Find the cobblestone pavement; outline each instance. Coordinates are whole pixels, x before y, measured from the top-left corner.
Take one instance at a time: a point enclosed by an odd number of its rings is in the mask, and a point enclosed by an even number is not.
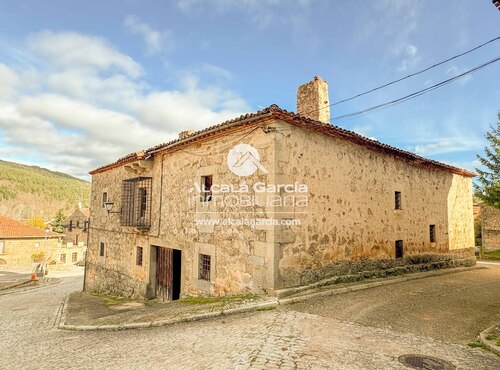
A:
[[[369,327],[336,319],[288,309],[267,311],[149,329],[108,332],[81,332],[61,331],[54,328],[62,300],[66,293],[80,289],[82,282],[81,277],[65,277],[60,284],[0,297],[0,369],[7,369],[86,369],[97,368],[130,369],[186,368],[209,369],[255,368],[312,369],[330,368],[335,369],[407,369],[396,360],[399,355],[410,353],[421,353],[445,359],[464,369],[500,369],[500,360],[490,353],[456,344],[449,344],[420,336],[395,332],[387,329]]]
[[[489,267],[417,280],[413,280],[325,298],[306,301],[289,307],[294,310],[357,323],[425,336],[452,343],[465,344],[475,341],[480,331],[500,322],[500,265],[480,265]]]

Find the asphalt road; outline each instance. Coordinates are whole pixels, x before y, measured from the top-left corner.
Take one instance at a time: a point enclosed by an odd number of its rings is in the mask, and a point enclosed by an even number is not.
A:
[[[82,332],[62,331],[55,328],[61,303],[67,293],[81,288],[82,276],[63,277],[61,283],[27,291],[0,296],[0,369],[7,369],[181,369],[218,369],[241,368],[270,369],[274,368],[295,369],[408,369],[398,362],[398,356],[410,353],[425,354],[445,359],[462,369],[500,369],[500,359],[490,353],[459,344],[447,343],[427,337],[381,327],[374,327],[347,321],[338,320],[333,313],[319,315],[299,310],[300,306],[290,306],[284,309],[248,314],[142,330]],[[427,279],[427,288],[440,283]],[[352,312],[355,319],[360,319],[355,313],[360,310],[358,305]],[[454,278],[470,279],[454,273]],[[440,300],[440,296],[433,295],[429,299]],[[412,310],[412,306],[402,306],[408,312]],[[338,306],[332,305],[329,309],[336,310]],[[379,295],[377,299],[383,301],[385,297]],[[354,303],[353,299],[344,301]],[[479,304],[478,309],[484,308]]]

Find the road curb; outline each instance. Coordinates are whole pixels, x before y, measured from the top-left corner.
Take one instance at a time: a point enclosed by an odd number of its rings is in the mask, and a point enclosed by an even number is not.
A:
[[[65,323],[69,293],[64,299],[62,305],[61,319],[58,328],[64,330],[90,331],[91,330],[118,330],[157,327],[201,320],[244,313],[275,309],[282,305],[292,304],[309,300],[315,298],[336,295],[378,287],[402,282],[455,273],[480,269],[484,269],[486,267],[474,266],[472,267],[460,267],[444,270],[416,273],[419,275],[395,277],[385,280],[337,288],[333,284],[331,289],[302,295],[301,296],[270,300],[251,305],[208,312],[188,316],[144,322],[121,324],[97,325],[69,325]]]
[[[34,285],[30,287],[27,283],[30,283],[34,281],[30,280],[18,286],[14,286],[13,288],[3,289],[6,291],[0,291],[0,296],[2,295],[6,295],[19,292],[24,292],[42,288],[50,286],[57,284],[61,282],[61,278],[47,278],[51,280],[51,281],[47,283],[43,283],[40,285]],[[28,286],[24,287],[24,285],[28,285]],[[12,289],[16,289],[14,290],[10,290]]]
[[[491,341],[486,339],[490,331],[491,331],[495,328],[500,326],[500,323],[498,323],[484,330],[479,334],[480,340],[489,350],[499,356],[500,356],[500,347],[490,343],[493,341]]]

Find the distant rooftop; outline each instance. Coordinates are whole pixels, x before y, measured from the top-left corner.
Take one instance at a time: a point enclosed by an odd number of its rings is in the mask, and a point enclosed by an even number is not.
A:
[[[55,233],[51,231],[47,232],[41,229],[7,217],[0,216],[0,239],[5,238],[43,238],[47,237],[51,238],[64,236],[61,234]]]

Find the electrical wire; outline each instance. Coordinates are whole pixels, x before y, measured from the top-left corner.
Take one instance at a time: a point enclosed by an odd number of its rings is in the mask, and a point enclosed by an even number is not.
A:
[[[418,75],[437,67],[455,59],[463,56],[473,52],[485,46],[498,40],[500,40],[500,35],[494,38],[466,51],[432,65],[416,72],[412,73],[400,78],[371,89],[348,98],[343,99],[327,106],[316,109],[307,113],[313,113],[327,107],[331,107],[357,98],[389,86]]]
[[[479,70],[500,60],[500,56],[491,60],[469,70],[458,75],[448,79],[426,88],[394,100],[364,109],[360,111],[355,112],[334,117],[330,119],[330,121],[343,119],[365,114],[374,111],[378,110],[415,98],[428,92],[436,89],[472,73]]]

